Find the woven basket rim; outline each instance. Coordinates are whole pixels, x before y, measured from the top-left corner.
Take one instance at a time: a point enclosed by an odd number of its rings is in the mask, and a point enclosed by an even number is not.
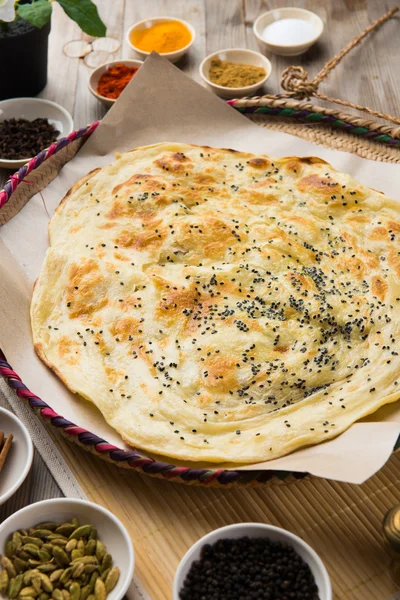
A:
[[[6,359],[4,352],[0,349],[0,374],[21,399],[25,400],[40,419],[86,450],[91,452],[111,463],[138,471],[148,475],[177,482],[194,485],[217,486],[228,487],[234,485],[258,485],[290,478],[294,480],[302,479],[309,474],[305,473],[284,471],[248,469],[234,470],[212,468],[203,468],[183,467],[153,459],[144,453],[135,449],[125,450],[114,445],[60,416],[44,401],[28,389]],[[268,107],[273,108],[288,108],[311,114],[323,115],[334,119],[338,118],[352,127],[361,128],[360,122],[357,118],[335,110],[316,106],[310,103],[301,102],[290,99],[272,99],[264,97],[230,100],[229,104],[240,111],[253,113],[259,108]],[[75,131],[64,138],[59,139],[32,159],[11,176],[0,192],[0,210],[8,201],[19,185],[23,183],[24,177],[52,156],[77,139],[90,137],[101,121],[97,121],[87,126]],[[400,135],[400,128],[389,128],[392,133],[383,132],[381,125],[372,121],[362,120],[363,127],[379,136],[383,133],[400,144],[400,139],[394,138],[392,134]],[[400,445],[400,435],[396,446]]]

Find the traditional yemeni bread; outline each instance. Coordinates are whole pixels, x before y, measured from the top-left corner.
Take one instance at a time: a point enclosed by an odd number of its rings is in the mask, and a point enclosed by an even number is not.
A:
[[[278,457],[306,445],[315,444],[338,435],[358,419],[399,398],[400,360],[398,353],[400,290],[400,206],[379,192],[366,188],[318,158],[285,158],[277,160],[231,150],[165,143],[129,151],[109,166],[89,173],[68,192],[50,222],[50,245],[33,296],[31,315],[35,350],[72,391],[93,402],[128,443],[147,450],[186,460],[254,462]]]

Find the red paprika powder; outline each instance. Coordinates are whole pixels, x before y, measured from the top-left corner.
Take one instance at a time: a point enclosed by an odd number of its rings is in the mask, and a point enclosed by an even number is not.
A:
[[[117,99],[127,85],[138,70],[138,67],[129,67],[121,63],[116,65],[111,66],[108,70],[103,73],[99,80],[97,87],[97,92],[101,95],[111,99]]]

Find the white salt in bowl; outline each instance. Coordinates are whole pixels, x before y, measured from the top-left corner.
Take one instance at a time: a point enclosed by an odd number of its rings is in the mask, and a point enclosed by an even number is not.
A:
[[[210,89],[219,96],[226,99],[239,98],[252,95],[267,81],[271,74],[272,70],[272,66],[270,62],[266,57],[259,53],[251,50],[238,48],[234,49],[226,49],[215,52],[207,56],[200,65],[199,70],[200,76]],[[211,63],[214,58],[233,63],[246,64],[264,68],[267,74],[259,81],[254,84],[248,86],[237,88],[230,88],[216,84],[209,79],[209,72]]]
[[[285,543],[293,547],[294,549],[309,566],[313,575],[318,588],[319,596],[320,600],[332,600],[332,590],[329,575],[322,561],[314,550],[299,537],[286,530],[270,525],[259,523],[241,523],[223,527],[213,531],[203,537],[194,544],[187,552],[182,559],[175,574],[173,589],[173,600],[179,600],[179,595],[184,582],[193,562],[199,560],[201,555],[202,549],[206,544],[213,544],[222,539],[235,539],[247,536],[251,538],[268,538],[273,541],[277,541]]]
[[[127,530],[121,522],[112,513],[101,506],[91,502],[70,498],[58,498],[38,502],[25,507],[13,514],[0,525],[0,554],[4,553],[5,545],[9,538],[10,534],[19,529],[28,529],[41,522],[52,521],[59,523],[69,522],[72,518],[77,517],[81,524],[90,524],[96,527],[99,539],[104,543],[113,560],[113,566],[120,568],[120,577],[115,587],[107,596],[107,600],[122,600],[132,580],[134,569],[134,552],[132,543]]]
[[[254,23],[253,27],[253,31],[261,51],[269,51],[282,56],[295,56],[306,52],[322,35],[324,28],[324,24],[321,18],[316,14],[308,10],[297,8],[285,7],[287,8],[278,8],[264,13],[259,16]],[[298,19],[310,23],[316,33],[305,42],[301,43],[293,43],[288,39],[283,39],[282,43],[276,44],[266,41],[263,37],[263,32],[266,27],[272,23],[284,19]]]

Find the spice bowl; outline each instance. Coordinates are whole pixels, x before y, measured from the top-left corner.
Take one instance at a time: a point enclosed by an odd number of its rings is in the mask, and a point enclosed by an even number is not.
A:
[[[173,589],[173,600],[180,600],[180,592],[182,591],[183,585],[193,563],[201,558],[202,552],[205,546],[214,544],[220,540],[234,540],[245,537],[251,538],[266,538],[274,542],[281,542],[293,548],[296,552],[310,568],[311,572],[318,587],[319,600],[332,600],[332,589],[328,573],[322,561],[313,549],[299,537],[283,529],[270,525],[259,523],[241,523],[223,527],[213,531],[203,537],[194,544],[187,552],[182,559],[175,574]],[[254,578],[256,574],[252,573],[251,577]]]
[[[139,69],[143,64],[143,61],[139,60],[129,59],[127,60],[117,60],[108,62],[103,64],[98,67],[92,72],[88,82],[88,86],[91,93],[107,107],[111,107],[115,103],[118,98],[116,99],[109,98],[98,93],[97,89],[100,79],[104,73],[108,71],[112,67],[118,65],[123,65],[131,68],[135,67]]]
[[[239,98],[252,95],[267,81],[271,74],[272,70],[272,66],[270,62],[266,57],[259,53],[251,50],[243,49],[224,49],[209,55],[201,62],[199,69],[199,74],[208,87],[215,93],[222,98],[226,99]],[[212,62],[216,58],[227,62],[244,65],[249,65],[263,68],[266,72],[265,76],[254,84],[243,87],[227,87],[219,85],[211,81],[209,74]]]
[[[299,8],[284,7],[271,10],[260,15],[253,24],[253,32],[257,40],[261,51],[267,51],[284,56],[295,56],[306,52],[322,35],[324,28],[324,24],[321,18],[314,12]],[[310,36],[302,42],[296,42],[290,35],[279,37],[279,41],[267,41],[264,37],[263,33],[266,27],[276,22],[291,19],[295,19],[304,22],[310,30]],[[314,30],[314,35],[311,31]]]
[[[0,554],[4,554],[5,546],[13,532],[22,529],[28,529],[40,523],[54,522],[59,524],[70,523],[73,518],[78,518],[80,526],[88,524],[96,528],[98,538],[105,546],[112,559],[113,566],[118,567],[120,571],[120,576],[114,588],[107,594],[107,600],[122,600],[132,580],[134,569],[134,552],[132,542],[124,525],[109,511],[97,504],[82,500],[70,498],[58,498],[38,502],[25,507],[13,514],[0,525]]]
[[[4,503],[15,493],[25,480],[30,470],[32,463],[34,454],[32,441],[28,431],[24,424],[11,412],[0,407],[0,429],[6,435],[12,434],[13,438],[10,448],[3,466],[0,472],[0,505]]]
[[[144,58],[151,54],[152,50],[147,51],[140,48],[135,45],[132,40],[132,36],[144,32],[157,25],[175,21],[182,25],[187,29],[191,36],[190,41],[182,47],[170,52],[164,52],[158,51],[159,54],[170,61],[174,63],[180,60],[189,50],[195,41],[196,33],[192,25],[184,20],[174,17],[157,16],[159,17],[147,18],[136,23],[127,31],[126,40],[129,46],[140,56]],[[157,52],[157,48],[153,49]]]
[[[58,131],[57,139],[64,137],[71,133],[74,128],[72,117],[66,109],[54,102],[38,98],[12,98],[0,102],[0,122],[11,119],[24,119],[31,121],[40,118],[46,118]],[[0,167],[7,169],[18,169],[28,162],[33,156],[28,156],[22,159],[5,159],[0,156]]]

